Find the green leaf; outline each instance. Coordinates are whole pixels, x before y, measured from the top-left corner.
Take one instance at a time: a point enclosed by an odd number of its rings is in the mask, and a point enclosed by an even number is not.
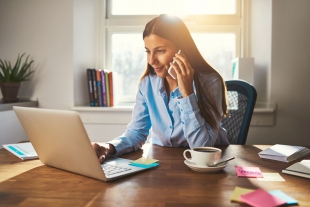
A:
[[[7,62],[5,60],[4,63],[5,66],[3,71],[6,81],[10,81],[10,68]]]
[[[29,77],[30,74],[32,74],[32,71],[29,71],[31,65],[34,61],[33,60],[28,63],[27,64],[28,58],[30,56],[28,56],[25,63],[22,66],[19,72],[16,76],[18,77],[19,81],[25,81],[27,77]]]
[[[17,74],[20,67],[20,63],[22,59],[22,57],[23,57],[25,53],[23,54],[21,55],[23,56],[18,55],[18,57],[16,61],[15,65],[12,70],[12,75],[13,77],[17,75],[15,74]]]
[[[30,58],[29,54],[24,62],[23,59],[24,55],[25,57],[25,53],[21,54],[23,55],[18,55],[17,59],[13,67],[12,68],[11,62],[9,62],[5,60],[4,61],[0,59],[0,82],[19,82],[29,80],[30,75],[35,71],[31,71],[30,68],[34,61],[33,60],[29,61],[29,56]]]

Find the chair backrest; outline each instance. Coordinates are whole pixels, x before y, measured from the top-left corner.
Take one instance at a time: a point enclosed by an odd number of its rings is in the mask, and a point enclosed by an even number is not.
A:
[[[248,132],[253,112],[256,101],[257,95],[256,89],[252,85],[245,81],[241,80],[229,80],[225,81],[227,88],[228,115],[222,120],[222,126],[226,129],[228,137],[229,142],[232,144],[244,145],[246,142]]]

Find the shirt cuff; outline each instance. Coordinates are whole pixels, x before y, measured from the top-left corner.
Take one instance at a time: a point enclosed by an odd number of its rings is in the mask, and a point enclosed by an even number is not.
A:
[[[193,93],[189,96],[184,98],[178,99],[177,104],[178,102],[178,106],[181,111],[181,112],[186,113],[192,113],[192,112],[197,110],[198,109],[198,105],[195,94]]]
[[[180,99],[177,101],[179,109],[180,109],[181,117],[181,123],[185,125],[186,126],[184,130],[185,134],[189,134],[191,132],[196,130],[204,124],[204,120],[200,114],[200,112],[196,98],[195,94],[194,93],[189,96],[185,98]]]
[[[123,149],[123,147],[120,141],[121,140],[114,140],[116,139],[112,140],[108,142],[105,143],[113,145],[116,151],[117,152],[113,155],[119,156],[118,155],[122,154],[120,153]]]

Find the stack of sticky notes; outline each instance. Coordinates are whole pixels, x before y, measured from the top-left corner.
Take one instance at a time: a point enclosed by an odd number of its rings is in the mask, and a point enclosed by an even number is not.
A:
[[[152,168],[158,166],[159,166],[158,160],[150,158],[148,158],[142,157],[130,163],[130,165],[143,168]]]
[[[261,181],[285,181],[280,175],[279,173],[262,173],[258,167],[247,167],[235,166],[235,170],[238,177],[256,178]]]
[[[258,167],[247,167],[235,166],[235,170],[237,175],[239,176],[237,177],[251,177],[262,178],[263,176],[263,175]]]
[[[252,190],[254,189],[249,189],[238,187],[236,187],[231,197],[231,201],[242,202],[247,204],[251,206],[260,207],[267,207],[280,206],[286,204],[292,205],[293,204],[298,204],[297,200],[289,196],[283,192],[279,190],[273,190],[268,192],[262,189]]]

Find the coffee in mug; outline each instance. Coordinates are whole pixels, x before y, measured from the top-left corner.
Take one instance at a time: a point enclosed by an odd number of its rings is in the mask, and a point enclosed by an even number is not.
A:
[[[191,162],[195,163],[196,165],[205,167],[210,166],[212,166],[218,163],[221,158],[222,151],[221,150],[221,149],[213,147],[197,147],[190,150],[190,149],[185,150],[183,153],[184,158],[188,161]],[[191,155],[191,158],[188,158],[186,154],[188,151]]]

